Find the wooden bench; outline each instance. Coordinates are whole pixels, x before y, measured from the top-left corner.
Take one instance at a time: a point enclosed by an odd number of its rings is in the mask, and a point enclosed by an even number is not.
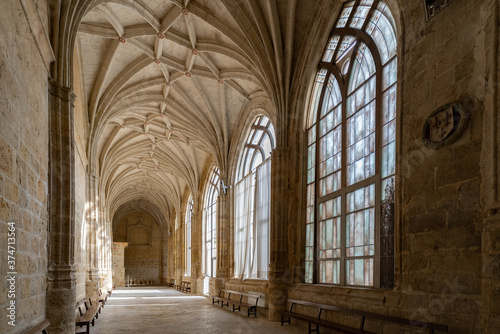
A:
[[[181,291],[186,292],[186,293],[191,291],[190,282],[185,281],[181,281],[181,284],[176,286],[177,290]]]
[[[170,287],[174,287],[175,285],[175,279],[170,279],[169,283],[166,283],[166,285]]]
[[[108,295],[109,294],[108,292],[104,293],[101,287],[98,292],[98,300],[101,305],[102,309],[107,301]]]
[[[254,292],[247,293],[229,290],[221,289],[216,297],[215,295],[212,296],[212,304],[220,304],[222,308],[225,306],[229,307],[230,302],[233,306],[232,308],[233,312],[236,310],[240,311],[242,306],[248,309],[247,316],[248,317],[251,315],[257,316],[257,306],[259,298],[262,298],[262,294]],[[252,299],[255,299],[255,303],[250,303]],[[236,298],[231,299],[231,296],[236,296],[237,300]],[[242,299],[246,296],[246,300]]]
[[[291,324],[291,317],[303,321],[308,322],[309,333],[315,332],[319,334],[319,327],[323,327],[335,330],[340,333],[353,334],[375,334],[364,329],[365,322],[366,318],[417,327],[427,330],[432,334],[436,331],[448,332],[448,326],[428,322],[406,319],[392,316],[384,315],[363,311],[316,303],[292,299],[286,300],[290,305],[288,311],[279,310],[278,313],[281,314],[281,326],[286,322]],[[360,322],[358,328],[348,326],[320,318],[324,310],[360,317]],[[318,316],[314,317],[299,313],[293,310],[294,305],[300,305],[314,308],[318,310]],[[315,328],[311,327],[315,324]]]
[[[46,329],[50,324],[49,320],[44,320],[44,321],[38,324],[34,327],[24,332],[24,334],[35,334],[40,332],[43,334],[47,334],[47,330]]]
[[[82,332],[75,332],[75,334],[90,334],[90,323],[93,327],[95,323],[95,319],[99,319],[98,318],[101,308],[99,303],[92,304],[90,297],[87,305],[87,301],[83,302],[86,309],[84,314],[82,311],[82,306],[78,306],[79,315],[76,320],[76,326],[81,327],[86,326],[86,331]]]

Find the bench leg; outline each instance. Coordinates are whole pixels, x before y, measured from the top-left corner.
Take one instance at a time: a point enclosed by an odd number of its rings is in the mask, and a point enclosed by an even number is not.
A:
[[[282,315],[281,318],[281,325],[282,327],[284,323],[287,323],[291,325],[291,317],[288,316],[288,318],[287,316],[288,320],[285,320],[285,315]]]
[[[236,309],[235,306],[237,305],[233,304],[233,313]],[[241,309],[241,305],[240,307],[239,305],[237,310],[240,311]]]
[[[229,307],[227,306],[229,306],[229,302],[226,302],[226,306],[224,303],[224,301],[220,301],[222,302],[221,307],[222,308],[225,306]]]
[[[251,316],[249,315],[254,315],[255,317],[257,316],[256,311],[256,307],[254,306],[248,308],[248,313],[247,317]]]
[[[311,328],[311,323],[308,323],[308,329],[309,329],[308,333],[310,334],[314,332],[319,334],[319,327],[318,325],[314,325],[317,327],[314,329]]]

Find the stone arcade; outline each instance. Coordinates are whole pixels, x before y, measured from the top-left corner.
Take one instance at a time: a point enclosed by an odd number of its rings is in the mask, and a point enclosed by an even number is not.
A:
[[[498,0],[113,0],[4,0],[0,14],[0,232],[0,333],[21,333],[46,319],[50,320],[49,333],[74,333],[75,305],[113,286],[166,284],[172,279],[190,282],[192,295],[216,294],[221,289],[265,292],[267,320],[276,321],[288,297],[448,325],[450,333],[497,333],[500,326],[500,72],[500,4]],[[381,324],[375,331],[383,333],[401,332],[397,326]],[[10,231],[15,229],[15,243],[9,244]]]

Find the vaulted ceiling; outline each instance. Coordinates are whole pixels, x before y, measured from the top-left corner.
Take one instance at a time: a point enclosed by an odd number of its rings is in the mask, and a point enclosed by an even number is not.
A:
[[[242,116],[255,100],[266,101],[267,111],[275,121],[278,116],[276,112],[284,98],[283,85],[290,85],[294,45],[296,50],[301,47],[299,41],[306,32],[306,26],[296,29],[295,22],[307,22],[310,18],[316,1],[286,1],[254,0],[239,1],[231,0],[116,0],[112,1],[96,1],[84,17],[78,32],[78,55],[80,59],[82,98],[88,109],[89,126],[88,155],[91,164],[98,174],[101,189],[105,194],[107,205],[111,213],[130,201],[145,200],[163,209],[165,217],[179,210],[186,188],[196,197],[204,167],[211,160],[224,171],[228,165],[229,147],[238,123],[243,121]]]

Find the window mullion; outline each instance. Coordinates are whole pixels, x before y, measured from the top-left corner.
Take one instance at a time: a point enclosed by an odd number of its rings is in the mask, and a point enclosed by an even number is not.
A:
[[[346,196],[347,174],[347,99],[348,79],[350,76],[353,66],[350,66],[349,70],[345,77],[347,79],[343,80],[340,86],[342,99],[342,143],[341,148],[342,152],[341,157],[341,187],[342,191],[341,198],[341,257],[340,261],[341,269],[341,275],[340,282],[342,286],[346,285],[346,209]]]

